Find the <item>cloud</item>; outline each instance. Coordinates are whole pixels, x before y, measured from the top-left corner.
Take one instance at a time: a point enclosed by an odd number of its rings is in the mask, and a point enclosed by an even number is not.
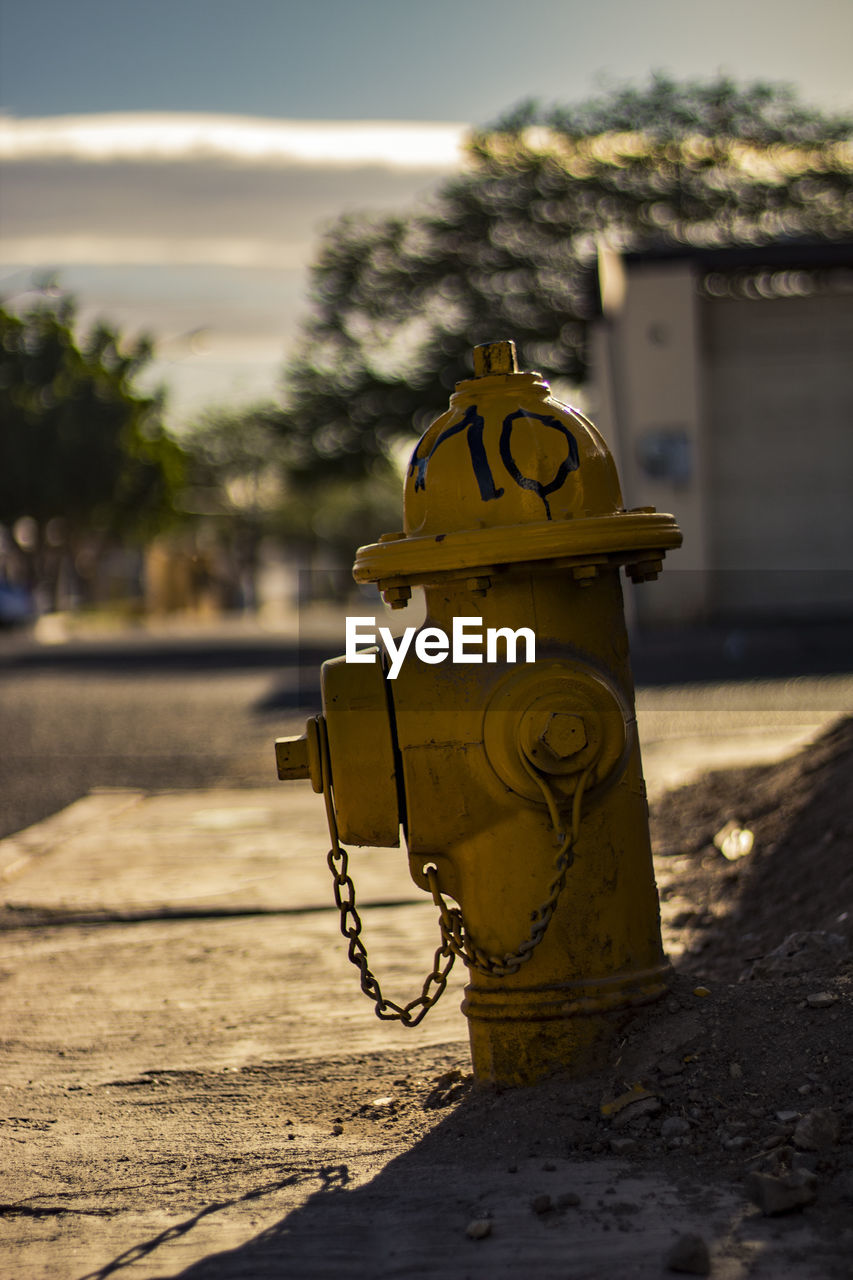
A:
[[[428,198],[439,176],[419,170],[362,165],[355,167],[236,165],[226,158],[193,154],[180,162],[116,159],[96,162],[59,157],[9,160],[4,164],[0,208],[0,263],[56,266],[81,263],[187,263],[294,267],[308,263],[320,228],[346,210],[401,210]]]
[[[30,266],[34,264],[49,264],[54,267],[77,265],[173,265],[177,266],[210,265],[228,267],[287,270],[304,268],[306,260],[306,242],[268,242],[252,238],[203,236],[191,238],[80,234],[59,234],[55,235],[9,237],[0,248],[0,260],[7,266]]]
[[[102,163],[131,160],[177,162],[205,157],[252,165],[354,168],[372,165],[393,169],[447,172],[460,166],[467,124],[389,121],[296,121],[208,114],[142,112],[18,119],[0,116],[0,161],[68,159]]]
[[[149,330],[160,340],[153,374],[169,383],[173,419],[181,420],[205,402],[231,402],[275,392],[284,356],[305,306],[306,275],[323,226],[347,210],[402,211],[428,201],[443,176],[459,167],[463,125],[265,121],[234,117],[147,115],[0,119],[0,159],[4,163],[0,196],[0,290],[4,296],[26,298],[33,273],[59,269],[61,284],[79,298],[81,324],[103,315],[125,331]],[[189,343],[185,336],[201,329],[206,334],[203,344]]]

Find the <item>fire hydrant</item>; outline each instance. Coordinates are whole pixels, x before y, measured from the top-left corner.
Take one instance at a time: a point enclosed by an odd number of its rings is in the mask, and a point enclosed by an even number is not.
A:
[[[505,340],[474,349],[474,377],[458,384],[447,411],[430,426],[413,451],[405,483],[404,528],[357,550],[353,574],[358,583],[376,583],[391,607],[405,607],[414,586],[424,588],[428,615],[403,660],[392,664],[385,645],[326,662],[322,670],[323,714],[309,721],[304,736],[275,744],[280,778],[308,777],[325,796],[333,845],[329,860],[349,953],[380,1016],[416,1025],[442,992],[455,955],[469,966],[465,998],[475,1079],[505,1085],[529,1083],[560,1067],[578,1075],[599,1065],[627,1011],[664,994],[669,971],[662,947],[619,572],[622,565],[635,582],[657,577],[665,552],[682,543],[675,518],[649,508],[625,511],[614,461],[598,431],[580,413],[554,400],[539,373],[517,371],[514,344]],[[397,847],[402,827],[413,881],[433,896],[439,914],[440,944],[421,995],[402,1008],[386,999],[368,965],[343,843]],[[487,636],[485,660],[471,641]],[[454,661],[448,661],[449,633],[454,635]]]

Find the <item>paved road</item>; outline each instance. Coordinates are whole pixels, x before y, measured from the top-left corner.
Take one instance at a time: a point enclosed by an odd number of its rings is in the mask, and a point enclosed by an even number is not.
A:
[[[192,634],[148,636],[142,633],[49,646],[5,637],[5,651],[0,651],[0,785],[0,836],[45,818],[95,787],[194,788],[223,783],[258,786],[276,781],[271,743],[277,734],[298,730],[307,714],[296,705],[312,701],[310,671],[300,672],[293,643],[257,632],[239,636],[222,630]],[[308,654],[315,671],[319,653]]]

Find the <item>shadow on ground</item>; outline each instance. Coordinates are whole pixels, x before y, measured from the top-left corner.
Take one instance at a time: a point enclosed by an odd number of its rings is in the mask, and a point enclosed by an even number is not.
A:
[[[367,1055],[348,1089],[337,1136],[316,1139],[282,1171],[282,1178],[205,1208],[159,1236],[140,1242],[87,1278],[105,1280],[209,1217],[297,1183],[301,1203],[235,1248],[217,1251],[169,1276],[169,1280],[320,1280],[432,1276],[450,1280],[515,1280],[522,1270],[543,1280],[619,1280],[628,1276],[660,1280],[668,1253],[683,1235],[700,1235],[710,1250],[714,1280],[838,1280],[848,1275],[853,1168],[849,1124],[842,1124],[836,1142],[820,1150],[793,1150],[794,1123],[778,1119],[812,1109],[842,1108],[851,1087],[845,1045],[853,1028],[849,997],[852,975],[850,965],[821,977],[838,1013],[816,1008],[792,1015],[803,989],[798,976],[717,988],[711,997],[698,997],[691,978],[677,974],[668,998],[621,1021],[609,1068],[580,1083],[560,1074],[531,1088],[500,1091],[476,1087],[458,1066],[427,1082],[410,1076],[422,1063],[406,1054],[392,1070],[408,1069],[409,1079],[395,1082],[410,1100],[398,1113],[370,1114],[386,1098],[370,1100],[387,1065],[383,1054]],[[748,1197],[746,1179],[754,1170],[778,1180],[801,1161],[817,1189],[813,1203],[780,1217],[764,1217]],[[311,1075],[305,1101],[319,1119],[329,1107],[327,1066]],[[644,1092],[633,1110],[600,1106],[639,1084]],[[807,1101],[796,1087],[811,1076]],[[463,1062],[458,1049],[444,1060]]]
[[[536,1277],[572,1280],[625,1275],[659,1277],[663,1257],[680,1233],[712,1230],[720,1255],[751,1247],[732,1242],[732,1228],[740,1213],[737,1198],[729,1190],[710,1189],[698,1180],[677,1182],[613,1159],[583,1159],[571,1153],[565,1115],[559,1115],[560,1138],[531,1137],[519,1143],[519,1114],[502,1100],[474,1097],[462,1101],[452,1115],[368,1182],[358,1186],[347,1163],[325,1163],[307,1176],[316,1188],[301,1206],[236,1249],[212,1254],[169,1278],[173,1280],[269,1280],[284,1277],[305,1280],[346,1276],[361,1280],[395,1276],[481,1277],[485,1280],[517,1280],[520,1265]],[[212,1205],[162,1235],[137,1245],[89,1277],[104,1280],[152,1253],[162,1244],[191,1230],[203,1217],[231,1205]],[[240,1198],[244,1201],[266,1194],[262,1188]],[[518,1147],[535,1154],[519,1156]],[[779,1268],[773,1280],[787,1274]]]

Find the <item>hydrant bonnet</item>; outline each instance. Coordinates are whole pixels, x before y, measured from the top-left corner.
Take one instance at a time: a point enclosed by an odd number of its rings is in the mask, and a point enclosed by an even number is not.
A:
[[[430,426],[413,450],[407,471],[404,494],[404,530],[358,550],[353,574],[359,582],[378,581],[382,589],[397,593],[444,575],[475,575],[496,564],[508,565],[530,560],[605,559],[619,563],[646,561],[681,543],[674,517],[650,511],[626,512],[613,459],[599,432],[582,414],[554,399],[540,374],[516,370],[514,344],[504,340],[475,349],[475,377],[458,384],[447,411]]]

